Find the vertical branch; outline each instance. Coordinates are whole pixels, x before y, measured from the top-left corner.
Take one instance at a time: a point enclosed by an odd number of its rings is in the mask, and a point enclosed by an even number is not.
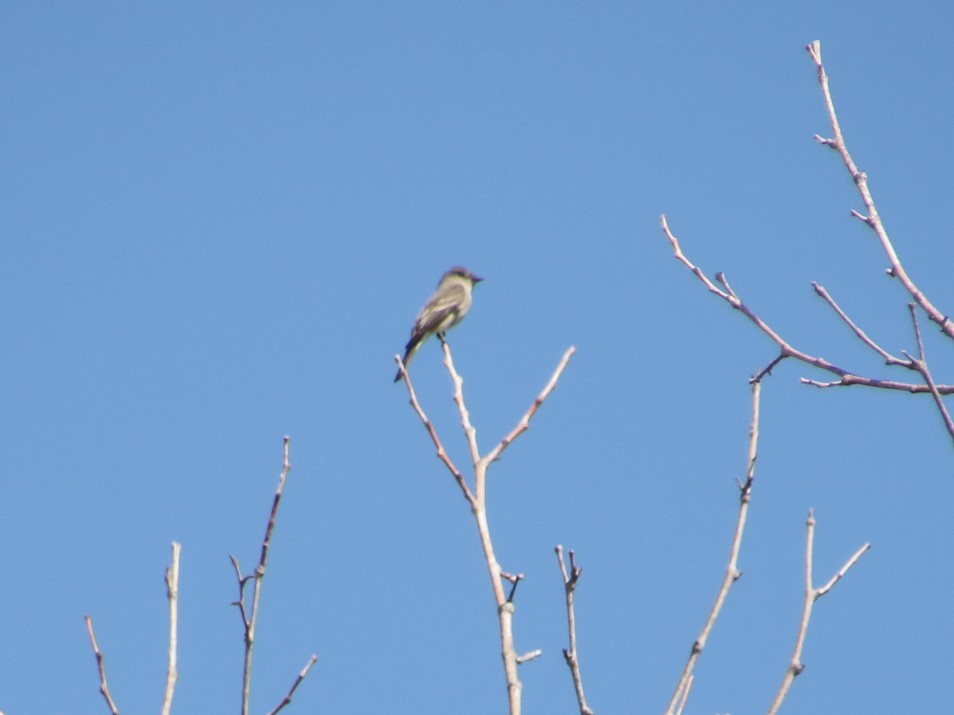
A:
[[[505,574],[496,557],[490,531],[486,507],[486,479],[489,466],[517,436],[526,430],[530,419],[553,389],[574,350],[570,347],[547,386],[527,411],[519,425],[489,453],[481,458],[476,436],[476,429],[473,425],[463,395],[463,380],[455,368],[449,343],[441,337],[445,365],[454,385],[454,401],[458,408],[465,437],[470,451],[474,473],[474,488],[471,493],[462,476],[447,456],[434,428],[418,404],[406,372],[403,373],[411,396],[411,403],[438,450],[438,456],[453,474],[471,507],[490,579],[495,604],[497,609],[501,651],[506,680],[510,715],[520,715],[522,686],[518,674],[518,666],[539,656],[542,652],[537,650],[521,655],[516,654],[513,635],[514,595],[522,575]],[[509,595],[505,594],[503,580],[509,580],[512,585]],[[400,357],[396,356],[400,368]]]
[[[519,659],[516,652],[513,635],[513,617],[515,610],[512,591],[509,597],[505,596],[502,580],[502,569],[496,557],[490,531],[486,508],[485,494],[486,472],[489,464],[481,458],[474,465],[476,490],[476,496],[472,509],[491,584],[498,615],[498,624],[502,658],[507,686],[508,702],[510,715],[520,715],[521,707],[522,684],[519,679],[518,671]]]
[[[796,677],[802,673],[805,667],[801,657],[814,604],[822,596],[829,592],[833,587],[870,547],[870,543],[866,543],[855,552],[852,556],[824,586],[816,589],[813,585],[813,551],[815,524],[813,510],[809,510],[806,526],[805,581],[805,597],[798,631],[791,661],[778,691],[768,711],[769,715],[776,715],[789,691]]]
[[[463,392],[463,379],[456,370],[449,343],[441,337],[441,344],[445,359],[445,365],[452,380],[454,387],[453,399],[458,408],[460,414],[462,425],[470,452],[472,464],[476,464],[480,460],[480,456],[476,433],[476,429],[471,422],[469,412],[464,401]],[[476,479],[475,489],[478,500],[483,498],[482,490],[483,486],[478,475]]]
[[[575,610],[574,601],[575,590],[583,568],[575,564],[575,554],[573,550],[569,551],[570,567],[569,573],[564,559],[562,545],[556,545],[555,550],[564,584],[567,615],[568,635],[569,647],[563,650],[564,658],[570,670],[581,715],[593,715],[593,711],[587,703],[584,693],[577,652],[576,643]]]
[[[518,674],[518,660],[514,644],[512,623],[515,606],[512,600],[505,596],[502,580],[502,569],[496,557],[490,531],[486,507],[486,474],[489,462],[480,457],[475,428],[472,423],[463,395],[463,379],[456,370],[449,343],[442,338],[441,342],[446,367],[454,385],[454,401],[460,413],[462,427],[470,451],[474,473],[474,491],[470,502],[487,568],[495,603],[497,608],[501,653],[507,685],[509,711],[511,715],[520,715],[522,686]]]
[[[684,706],[688,689],[692,680],[694,668],[703,650],[733,584],[741,575],[738,565],[738,559],[753,487],[759,435],[760,403],[761,382],[755,379],[752,383],[752,410],[745,482],[739,482],[740,496],[740,505],[728,562],[720,589],[711,610],[699,635],[693,644],[690,655],[665,711],[667,715],[673,715]]]
[[[239,586],[239,600],[233,604],[238,607],[243,621],[245,649],[243,670],[241,715],[248,715],[250,695],[252,660],[262,581],[265,573],[268,555],[279,506],[288,474],[291,468],[289,457],[290,437],[285,436],[283,440],[283,451],[282,468],[273,501],[262,544],[259,563],[252,575],[243,576],[237,560],[234,556],[229,556],[235,570]],[[251,607],[247,609],[245,603],[245,587],[250,579],[254,582]]]
[[[252,656],[258,612],[260,603],[261,582],[264,576],[272,537],[276,522],[278,509],[290,469],[289,452],[290,438],[285,436],[283,442],[283,459],[279,483],[275,493],[261,549],[259,562],[253,574],[243,576],[238,560],[232,555],[230,559],[235,571],[239,589],[239,599],[233,603],[239,610],[244,629],[245,651],[243,674],[242,713],[247,715],[249,706]],[[178,603],[181,545],[173,541],[171,563],[165,572],[165,579],[169,609],[169,639],[166,680],[161,711],[162,715],[169,715],[178,676],[177,656],[178,648]],[[118,715],[119,711],[110,694],[106,678],[103,653],[99,649],[95,636],[91,617],[86,616],[85,620],[92,648],[96,658],[100,681],[100,691],[106,701],[112,715]],[[276,713],[291,702],[291,697],[318,658],[314,654],[278,707],[271,712]],[[249,581],[254,581],[251,608],[246,607],[245,588]]]
[[[97,664],[100,681],[100,691],[103,696],[112,715],[119,715],[119,711],[111,696],[107,682],[104,664],[104,655],[100,650],[97,643],[94,632],[91,617],[87,615],[85,618],[88,634]]]
[[[162,715],[169,715],[178,674],[177,667],[178,598],[179,578],[179,568],[181,544],[173,541],[171,565],[166,571],[165,576],[169,606],[169,640],[167,674],[166,683],[161,711]]]

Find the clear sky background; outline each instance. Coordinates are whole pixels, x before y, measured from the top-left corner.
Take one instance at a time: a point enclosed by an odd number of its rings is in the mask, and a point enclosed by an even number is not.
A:
[[[10,715],[105,713],[82,616],[93,615],[115,699],[124,712],[158,712],[164,679],[167,619],[163,573],[173,539],[182,542],[178,713],[237,712],[243,646],[230,553],[252,568],[279,473],[282,435],[292,435],[292,465],[264,588],[253,687],[253,712],[273,708],[313,651],[320,659],[288,712],[480,714],[506,710],[494,607],[471,515],[392,375],[415,314],[446,268],[460,262],[485,277],[470,315],[451,340],[483,450],[511,429],[571,344],[579,350],[532,426],[491,470],[489,516],[503,568],[527,575],[517,594],[517,650],[543,649],[544,657],[522,667],[525,713],[573,713],[576,701],[560,650],[566,643],[562,588],[552,547],[575,548],[585,570],[578,592],[579,649],[589,702],[600,713],[661,713],[716,592],[726,562],[750,420],[749,375],[777,354],[773,345],[675,262],[657,221],[665,211],[687,254],[710,274],[722,269],[748,303],[796,345],[860,373],[899,379],[857,342],[809,287],[816,279],[889,351],[915,348],[903,293],[869,231],[848,213],[861,203],[838,157],[811,138],[830,131],[806,43],[819,38],[847,138],[907,268],[941,308],[954,311],[950,202],[954,176],[954,10],[942,3],[632,3],[5,3],[0,8],[0,376],[0,710]],[[764,384],[760,461],[739,580],[699,666],[687,714],[754,713],[766,710],[788,664],[801,608],[805,515],[817,510],[816,579],[823,582],[866,540],[874,547],[817,608],[787,713],[941,712],[949,708],[954,479],[952,445],[929,398],[854,389],[819,391],[797,380],[825,375],[785,363]],[[426,345],[411,368],[420,397],[458,463],[467,457],[436,342]],[[938,380],[954,383],[951,344],[929,327],[927,346]]]

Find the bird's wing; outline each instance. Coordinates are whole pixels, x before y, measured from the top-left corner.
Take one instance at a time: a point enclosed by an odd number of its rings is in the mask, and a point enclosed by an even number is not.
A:
[[[460,285],[452,285],[435,293],[422,309],[415,322],[414,333],[418,334],[431,332],[439,330],[448,318],[460,310],[466,299],[466,289]]]

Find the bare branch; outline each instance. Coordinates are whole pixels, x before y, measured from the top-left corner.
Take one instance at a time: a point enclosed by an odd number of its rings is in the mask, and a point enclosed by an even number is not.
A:
[[[481,457],[476,435],[463,395],[463,381],[454,364],[450,344],[440,335],[445,365],[452,380],[455,400],[460,415],[462,428],[470,451],[474,475],[474,490],[470,490],[461,474],[447,456],[435,429],[426,416],[418,402],[406,370],[402,370],[411,398],[411,404],[437,448],[437,454],[454,476],[471,507],[485,560],[497,609],[501,649],[507,686],[510,715],[520,715],[522,685],[518,676],[518,666],[539,656],[542,651],[535,650],[523,655],[517,655],[514,645],[512,624],[515,607],[514,601],[515,589],[524,575],[504,573],[496,557],[487,518],[486,503],[486,477],[488,467],[517,436],[527,429],[530,420],[542,403],[554,388],[574,349],[568,350],[547,385],[512,432],[486,456]],[[503,580],[509,581],[512,585],[509,595],[505,594]],[[400,356],[395,356],[401,370]]]
[[[498,460],[503,452],[520,434],[529,429],[530,421],[544,401],[555,388],[571,357],[575,352],[575,347],[571,346],[564,354],[560,362],[554,371],[549,381],[511,432],[502,439],[500,443],[487,455],[486,459],[490,462]]]
[[[918,305],[923,309],[930,319],[938,325],[946,336],[954,340],[954,322],[935,307],[907,274],[884,227],[869,188],[867,175],[858,169],[847,148],[836,113],[829,86],[829,78],[822,62],[820,41],[817,40],[805,47],[817,69],[819,83],[834,135],[832,139],[820,141],[838,152],[857,187],[868,215],[863,215],[856,211],[851,213],[867,224],[875,233],[891,265],[889,275],[898,279]]]
[[[917,314],[917,307],[912,303],[908,304],[918,348],[918,356],[916,360],[906,353],[904,353],[911,363],[911,368],[921,374],[927,384],[950,437],[954,440],[954,422],[942,399],[938,388],[935,384],[931,373],[928,367],[925,351]]]
[[[453,399],[458,408],[465,437],[470,451],[472,464],[476,464],[480,459],[479,449],[476,434],[476,429],[471,422],[468,410],[464,401],[463,390],[463,379],[456,370],[449,344],[445,338],[441,337],[441,344],[445,360],[444,363],[452,380],[454,387]],[[478,499],[482,499],[482,488],[480,484],[475,484]]]
[[[100,681],[100,691],[103,696],[112,715],[119,715],[119,711],[111,696],[107,682],[104,663],[104,654],[100,651],[95,636],[91,617],[87,615],[85,619],[88,633],[97,664]]]
[[[230,555],[229,557],[234,569],[239,589],[239,598],[231,604],[238,608],[242,619],[246,633],[249,626],[249,621],[245,607],[244,598],[244,588],[246,584],[253,576],[243,576],[238,560],[234,555]]]
[[[470,504],[474,504],[475,499],[462,474],[450,458],[445,449],[433,424],[421,408],[408,373],[404,371],[404,381],[409,393],[411,405],[422,422],[437,450],[437,456],[445,465],[454,477],[464,496]],[[395,355],[395,359],[400,367],[404,367],[399,355]]]
[[[287,478],[291,468],[289,456],[290,437],[284,436],[283,444],[282,468],[273,501],[261,548],[259,562],[253,574],[243,576],[237,560],[234,556],[230,556],[239,586],[239,599],[234,605],[238,606],[243,621],[245,649],[243,671],[242,704],[242,715],[248,715],[250,699],[251,672],[255,633],[259,609],[261,588],[266,569],[267,560],[278,511]],[[246,609],[245,600],[245,586],[250,580],[254,582],[251,607]]]
[[[895,365],[908,366],[907,361],[902,360],[893,356],[882,348],[867,336],[867,334],[856,325],[838,305],[830,295],[825,288],[816,282],[812,282],[812,286],[816,293],[826,301],[862,342],[881,356],[885,361],[887,365]]]
[[[801,378],[801,383],[821,387],[841,387],[857,385],[916,393],[932,393],[931,387],[926,384],[914,384],[859,376],[822,358],[801,351],[786,341],[745,304],[729,286],[723,274],[717,274],[717,280],[726,287],[725,291],[719,289],[684,255],[677,239],[670,230],[665,215],[661,218],[663,230],[673,248],[676,259],[688,267],[710,290],[748,318],[780,348],[780,354],[757,378],[761,378],[785,358],[792,358],[838,376],[838,380],[827,382]],[[954,394],[954,385],[936,385],[938,394]]]
[[[757,382],[761,382],[767,376],[771,375],[773,369],[785,359],[789,356],[783,351],[767,365],[763,368],[750,379],[750,384]]]
[[[732,586],[741,575],[738,565],[738,560],[750,502],[758,451],[761,381],[753,381],[752,386],[752,417],[750,429],[745,481],[740,483],[740,504],[728,562],[719,591],[701,632],[693,644],[689,657],[665,711],[667,715],[674,715],[684,707],[695,666],[704,648]]]
[[[181,548],[181,544],[172,541],[172,554],[170,567],[166,570],[165,579],[167,587],[167,596],[169,604],[169,640],[167,674],[166,683],[161,711],[162,715],[169,715],[178,674],[177,667],[178,598],[179,578],[179,568]]]
[[[820,284],[812,283],[815,293],[821,296],[864,344],[882,357],[888,366],[899,366],[919,373],[925,382],[921,385],[859,376],[824,359],[799,351],[786,341],[744,304],[721,273],[715,275],[720,288],[686,257],[663,215],[662,228],[673,249],[676,259],[688,267],[707,289],[727,302],[736,310],[740,311],[780,348],[780,355],[756,377],[760,379],[784,359],[791,357],[836,375],[839,379],[830,381],[802,378],[801,383],[821,388],[859,385],[884,389],[931,394],[949,434],[954,441],[954,422],[941,396],[954,394],[954,386],[936,384],[923,355],[923,342],[917,327],[920,357],[904,360],[887,352],[854,323]],[[836,113],[829,85],[829,78],[822,62],[820,42],[816,41],[805,47],[817,69],[818,78],[833,134],[830,139],[815,134],[816,141],[838,152],[855,183],[865,207],[865,213],[852,209],[852,215],[870,227],[877,237],[890,263],[888,274],[901,282],[914,301],[948,338],[954,339],[954,321],[937,309],[906,272],[886,231],[869,188],[867,175],[859,170],[848,150]]]
[[[293,694],[315,664],[317,660],[317,655],[312,654],[309,661],[299,673],[296,679],[283,699],[278,706],[269,712],[268,715],[276,715],[287,705],[291,703]]]
[[[715,278],[727,289],[724,291],[719,289],[706,277],[704,273],[687,258],[681,249],[678,240],[670,230],[665,214],[661,218],[662,228],[673,249],[675,258],[686,266],[706,285],[709,290],[728,302],[731,307],[744,315],[774,342],[778,345],[782,352],[781,357],[773,362],[776,364],[786,357],[793,357],[806,363],[841,376],[848,374],[848,371],[838,367],[819,357],[815,357],[798,350],[787,342],[745,304],[730,287],[724,274],[720,272]]]
[[[842,579],[850,568],[859,560],[861,556],[871,548],[870,542],[867,542],[858,549],[825,585],[817,590],[816,600],[830,591],[836,583]]]
[[[575,608],[574,603],[574,593],[582,571],[582,567],[578,567],[575,562],[575,554],[573,550],[569,551],[570,567],[569,573],[564,559],[562,545],[556,545],[555,551],[563,580],[565,591],[569,645],[563,652],[565,660],[570,670],[581,715],[593,715],[593,711],[586,702],[579,665],[576,642]]]
[[[931,386],[924,384],[914,384],[895,381],[875,379],[855,375],[847,374],[839,380],[827,382],[804,378],[800,378],[800,383],[821,388],[836,387],[847,387],[859,385],[863,386],[907,392],[913,394],[932,393]],[[954,385],[934,385],[941,395],[954,394]]]
[[[681,699],[675,712],[675,715],[682,715],[694,681],[694,676],[690,676],[683,691]]]
[[[835,585],[870,547],[870,543],[866,543],[853,554],[849,559],[822,588],[813,587],[813,550],[815,522],[813,511],[809,510],[806,526],[805,577],[805,596],[801,619],[790,664],[768,713],[774,715],[778,712],[796,677],[802,673],[805,667],[801,657],[814,604],[820,598],[831,590]]]
[[[918,359],[922,361],[926,360],[922,336],[917,316],[916,307],[913,303],[909,303],[908,306],[912,321],[916,342],[918,349]]]
[[[941,398],[941,394],[927,366],[923,340],[917,317],[916,306],[913,302],[908,304],[914,328],[919,357],[915,360],[907,352],[902,351],[906,359],[900,359],[888,353],[867,336],[842,310],[823,287],[813,282],[813,287],[818,295],[825,299],[841,318],[866,345],[883,357],[888,365],[900,366],[917,372],[925,379],[924,391],[930,392],[941,415],[950,436],[954,440],[954,422]],[[843,383],[822,383],[815,381],[802,381],[818,387],[827,387]]]
[[[530,661],[542,656],[543,651],[540,649],[536,649],[536,650],[517,656],[516,659],[517,664],[522,664]]]

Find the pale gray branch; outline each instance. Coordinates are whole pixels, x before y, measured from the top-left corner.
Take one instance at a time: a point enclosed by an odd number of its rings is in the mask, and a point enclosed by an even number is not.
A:
[[[260,558],[253,574],[243,575],[237,559],[231,555],[230,559],[235,570],[239,589],[239,599],[234,605],[238,607],[243,622],[245,647],[244,652],[241,706],[242,715],[248,715],[250,703],[250,693],[253,651],[254,647],[256,628],[259,612],[261,590],[273,533],[276,523],[278,510],[283,494],[286,481],[291,468],[289,457],[290,437],[285,436],[283,440],[282,467],[269,516],[260,552]],[[250,580],[253,581],[252,601],[250,607],[246,607],[245,598],[245,588]]]
[[[582,572],[582,567],[576,566],[574,550],[569,551],[570,567],[568,571],[564,557],[562,545],[556,545],[555,550],[564,585],[567,616],[568,636],[568,647],[562,651],[570,671],[581,715],[593,715],[594,712],[587,703],[584,693],[582,678],[579,665],[576,637],[575,604],[575,590]]]
[[[444,362],[453,383],[453,399],[458,408],[462,427],[469,448],[474,474],[474,487],[472,492],[463,477],[447,456],[435,429],[426,416],[418,402],[406,370],[402,369],[400,357],[395,356],[408,388],[413,409],[421,420],[438,450],[438,456],[453,474],[470,505],[477,529],[497,609],[501,650],[507,687],[510,715],[520,715],[522,686],[518,676],[518,666],[541,655],[543,651],[535,650],[519,656],[515,650],[513,634],[514,595],[517,584],[523,578],[522,574],[510,575],[503,571],[496,557],[490,531],[486,507],[486,480],[489,466],[513,440],[528,428],[530,420],[546,398],[554,389],[575,348],[568,349],[548,383],[513,431],[485,456],[480,455],[475,428],[471,421],[463,393],[463,379],[456,370],[449,342],[441,338]],[[509,595],[505,593],[503,580],[509,581],[512,585]]]
[[[802,673],[805,667],[802,661],[802,654],[813,607],[816,601],[828,592],[836,584],[870,547],[870,543],[864,543],[822,588],[813,587],[813,552],[815,521],[813,511],[809,510],[806,526],[805,571],[805,595],[801,617],[795,645],[788,669],[768,711],[769,715],[776,715],[789,691],[796,677]]]
[[[312,654],[308,662],[299,673],[296,679],[278,706],[269,712],[268,715],[276,715],[286,706],[291,703],[292,697],[299,686],[317,661],[317,655]]]
[[[179,568],[181,548],[181,544],[172,541],[172,554],[170,567],[166,570],[165,579],[167,587],[167,597],[169,604],[169,641],[166,683],[161,711],[162,715],[170,715],[175,686],[178,677],[177,662],[178,603],[179,575]]]
[[[725,573],[714,603],[699,635],[693,643],[689,657],[665,711],[667,715],[675,715],[682,710],[688,697],[688,690],[692,681],[694,669],[726,600],[732,586],[741,575],[738,565],[739,555],[750,503],[758,451],[761,381],[755,380],[752,384],[752,418],[750,426],[745,480],[739,482],[740,494],[740,505]]]
[[[678,240],[670,230],[666,217],[662,215],[661,220],[663,231],[672,246],[675,258],[689,269],[710,291],[724,300],[734,309],[742,313],[779,347],[780,353],[770,366],[755,378],[759,379],[782,360],[791,358],[836,375],[839,379],[834,381],[826,382],[801,377],[801,383],[821,387],[834,387],[861,386],[917,393],[933,393],[931,387],[926,384],[914,384],[868,377],[857,375],[819,356],[812,355],[796,348],[783,338],[742,301],[740,297],[731,289],[723,273],[717,273],[716,278],[725,290],[719,288],[705,276],[702,270],[692,263],[683,252]],[[934,386],[939,395],[954,394],[954,385],[939,384]]]
[[[847,148],[834,105],[829,85],[829,79],[821,58],[821,43],[817,39],[805,47],[817,69],[818,79],[834,136],[828,140],[816,135],[816,139],[821,143],[837,151],[857,187],[867,214],[852,211],[853,215],[860,219],[874,231],[890,263],[891,268],[889,274],[899,280],[917,304],[923,309],[930,319],[938,325],[946,336],[954,340],[954,322],[940,311],[933,304],[908,275],[899,258],[884,226],[869,188],[867,175],[859,170]]]
[[[108,685],[105,670],[105,656],[100,650],[95,636],[91,617],[87,615],[85,618],[88,634],[97,664],[100,682],[100,691],[112,715],[119,715],[119,710],[112,698]]]

